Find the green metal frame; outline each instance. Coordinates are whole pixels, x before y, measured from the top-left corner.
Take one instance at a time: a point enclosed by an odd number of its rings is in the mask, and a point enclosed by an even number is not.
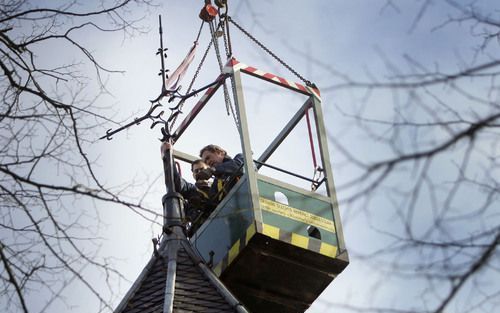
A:
[[[241,74],[244,73],[263,80],[308,96],[309,97],[256,161],[266,162],[269,158],[297,125],[309,109],[313,108],[317,140],[321,158],[321,165],[324,171],[326,184],[327,198],[331,205],[336,231],[339,254],[348,261],[337,200],[327,141],[327,137],[319,93],[317,89],[290,82],[277,76],[259,71],[252,67],[244,65],[233,58],[229,60],[222,74],[217,78],[218,82],[215,86],[208,89],[174,133],[174,140],[178,140],[185,130],[196,117],[227,77],[231,79],[238,123],[241,146],[245,162],[244,168],[245,178],[238,183],[239,188],[246,188],[246,192],[250,197],[245,205],[246,209],[253,209],[256,229],[258,233],[263,233],[263,214],[259,200],[258,174],[255,169],[259,169],[261,165],[254,166],[251,151],[251,144]],[[195,157],[175,150],[174,157],[189,162],[194,161]],[[229,199],[232,191],[212,214],[216,215]],[[302,193],[306,194],[311,192],[301,189]],[[205,227],[201,226],[199,233],[203,232]]]

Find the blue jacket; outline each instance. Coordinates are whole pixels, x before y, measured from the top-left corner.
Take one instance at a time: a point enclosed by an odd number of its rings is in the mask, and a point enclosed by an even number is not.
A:
[[[213,174],[215,178],[207,194],[207,188],[199,188],[194,184],[188,182],[179,175],[175,169],[174,174],[174,180],[176,189],[186,200],[204,198],[203,204],[209,207],[209,211],[217,206],[217,205],[224,197],[239,179],[243,173],[243,166],[244,162],[243,155],[240,153],[233,158],[226,156],[221,164],[215,165]]]
[[[243,167],[244,161],[243,156],[241,153],[232,158],[225,155],[223,162],[219,164],[214,167],[214,174],[213,172],[215,178],[212,184],[209,195],[210,199],[217,205],[236,183],[243,173]]]

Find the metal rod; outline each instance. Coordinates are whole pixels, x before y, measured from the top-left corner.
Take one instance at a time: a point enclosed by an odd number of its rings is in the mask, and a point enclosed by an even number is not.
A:
[[[165,184],[167,192],[163,199],[164,221],[163,226],[165,232],[169,226],[182,226],[183,213],[182,202],[182,196],[176,192],[175,188],[174,179],[174,169],[173,154],[172,149],[168,149],[162,158],[163,162],[165,178]],[[168,139],[170,142],[171,144],[171,139]]]
[[[165,184],[167,193],[174,192],[175,192],[174,180],[173,169],[173,156],[172,149],[168,149],[164,155],[163,157],[163,161],[165,177]]]
[[[312,97],[313,102],[314,122],[315,120],[318,142],[319,150],[324,171],[324,176],[326,180],[326,188],[328,195],[331,199],[335,226],[337,230],[336,235],[337,235],[339,251],[345,251],[345,243],[343,235],[342,225],[334,183],[332,166],[331,165],[327,141],[327,134],[322,111],[320,98]],[[348,261],[347,252],[345,256]]]
[[[161,112],[153,117],[153,111],[157,108],[163,106],[160,104],[156,104],[158,105],[151,106],[150,110],[144,115],[142,117],[136,118],[131,122],[127,123],[126,125],[122,126],[115,130],[109,129],[106,131],[106,135],[103,136],[98,139],[102,139],[106,138],[108,140],[112,140],[111,136],[131,126],[141,124],[139,123],[148,118],[157,119],[159,119],[163,113],[164,112]]]
[[[169,241],[168,250],[168,260],[167,273],[165,285],[164,303],[163,308],[163,313],[173,313],[173,305],[175,294],[175,289],[177,265],[177,259],[179,247],[179,240],[172,237],[176,237],[176,233],[171,233],[167,239]]]
[[[221,85],[224,80],[227,75],[221,74],[216,81],[217,83],[210,90],[210,87],[196,104],[190,112],[181,123],[174,133],[173,136],[176,142],[201,110],[203,109],[206,104]],[[224,77],[224,79],[219,78]]]
[[[318,181],[314,180],[298,174],[282,169],[278,167],[261,162],[257,160],[255,160],[253,161],[259,165],[264,166],[265,166],[270,168],[296,177],[308,181],[312,183],[318,183]]]
[[[326,177],[324,177],[318,182],[317,183],[316,188],[320,187],[326,180]]]
[[[165,67],[164,53],[163,38],[162,23],[161,19],[161,15],[159,15],[159,26],[160,44],[160,48],[158,52],[160,54],[161,62],[161,66],[162,86],[162,93],[166,92]]]
[[[304,112],[311,106],[311,101],[312,100],[308,99],[285,126],[278,135],[258,159],[259,162],[266,162],[269,157],[270,157],[283,141],[299,122],[302,118],[304,116]],[[257,169],[261,168],[257,164]]]
[[[312,136],[311,124],[309,116],[309,109],[308,107],[305,111],[306,120],[307,124],[307,128],[309,137],[311,153],[312,155],[313,165],[316,170],[317,167],[317,163],[315,151],[314,147],[313,134]]]
[[[247,191],[250,199],[250,207],[254,209],[254,213],[255,221],[261,224],[263,220],[259,200],[259,193],[257,184],[256,171],[252,162],[252,153],[250,140],[249,127],[246,112],[241,74],[239,70],[235,70],[231,78],[235,107],[236,105],[237,120],[239,120],[238,130],[239,130],[241,146],[245,162],[244,165],[244,171],[248,179],[248,187]]]
[[[205,86],[195,90],[183,96],[181,96],[179,97],[183,100],[185,100],[193,96],[198,94],[200,92],[205,90],[218,84],[222,81],[222,82],[229,76],[226,74],[222,74],[224,75],[219,76],[215,81]]]

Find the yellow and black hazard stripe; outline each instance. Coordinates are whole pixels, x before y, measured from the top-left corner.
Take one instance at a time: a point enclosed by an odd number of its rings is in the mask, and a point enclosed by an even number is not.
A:
[[[289,243],[295,246],[315,252],[333,258],[337,257],[337,246],[321,241],[317,239],[295,233],[287,232],[277,227],[267,224],[262,224],[262,233],[267,236],[280,241]]]
[[[254,235],[256,231],[255,223],[252,223],[247,229],[243,236],[233,244],[226,255],[213,269],[214,273],[218,276],[220,276],[222,272],[229,266],[244,248],[245,248],[249,241]]]
[[[260,224],[257,227],[262,234],[271,238],[285,242],[301,248],[305,249],[333,258],[337,256],[338,247],[334,245],[323,242],[317,239],[294,233],[284,231],[277,227],[264,223]],[[253,222],[247,229],[244,235],[232,245],[225,257],[213,268],[214,273],[218,276],[227,268],[247,245],[249,241],[256,233],[256,226]]]

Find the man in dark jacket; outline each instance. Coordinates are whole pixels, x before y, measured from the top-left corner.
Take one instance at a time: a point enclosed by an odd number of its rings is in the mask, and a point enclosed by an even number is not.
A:
[[[184,212],[186,228],[188,231],[188,236],[190,237],[208,217],[215,207],[216,206],[210,198],[211,187],[211,183],[210,179],[212,175],[209,167],[203,160],[199,159],[191,163],[191,167],[192,175],[195,180],[194,184],[188,182],[180,176],[176,168],[174,168],[174,182],[177,193],[178,192],[184,197]],[[162,158],[165,152],[173,147],[171,144],[166,142],[161,145]]]
[[[229,157],[224,149],[216,145],[206,145],[200,152],[201,159],[193,162],[191,168],[196,183],[194,184],[188,182],[181,177],[175,169],[174,172],[174,180],[176,191],[182,195],[186,201],[184,210],[187,223],[191,222],[191,229],[188,233],[193,234],[196,229],[207,219],[210,214],[234,185],[242,174],[242,169],[244,161],[242,154],[238,154],[233,158]],[[166,142],[161,145],[162,156],[167,150],[172,148],[171,144]],[[213,182],[210,185],[210,178],[214,176]]]
[[[229,157],[226,151],[219,146],[211,144],[202,148],[199,155],[202,159],[210,168],[211,174],[215,177],[211,187],[209,196],[214,202],[218,204],[235,184],[241,176],[243,172],[244,159],[242,154],[238,154],[233,158]]]
[[[186,200],[185,205],[184,204],[186,222],[190,224],[188,228],[188,233],[191,235],[197,230],[215,208],[215,204],[210,199],[211,182],[209,181],[210,177],[206,170],[210,167],[199,158],[191,164],[191,169],[193,177],[195,180],[195,184],[192,184],[186,181],[177,174],[175,176],[175,181],[176,187]]]

